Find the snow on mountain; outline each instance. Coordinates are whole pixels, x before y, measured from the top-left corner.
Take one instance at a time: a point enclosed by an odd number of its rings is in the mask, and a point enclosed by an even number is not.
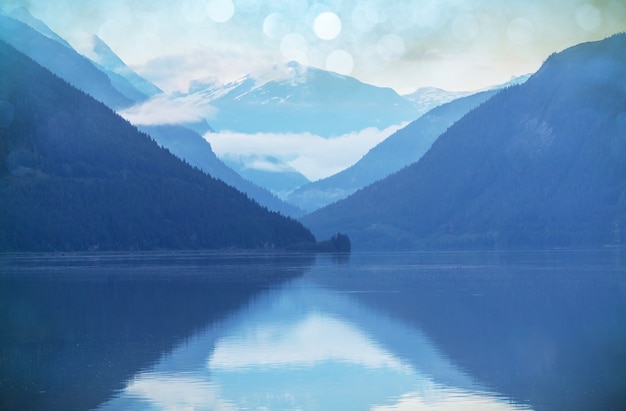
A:
[[[128,82],[137,90],[147,97],[151,97],[158,94],[162,93],[162,90],[147,80],[140,76],[127,66],[110,48],[102,39],[95,35],[92,38],[92,44],[93,60],[105,70],[109,74],[113,74],[116,76],[120,76]]]
[[[412,103],[418,111],[419,115],[424,114],[434,108],[460,98],[480,92],[499,89],[518,84],[522,84],[529,78],[531,74],[527,74],[520,76],[514,77],[508,82],[501,84],[484,88],[485,89],[470,91],[450,91],[434,87],[424,87],[417,89],[415,92],[408,94],[402,96]]]
[[[216,112],[210,121],[214,129],[246,133],[309,133],[330,138],[371,127],[383,128],[413,120],[419,116],[412,104],[391,89],[378,87],[360,82],[354,78],[290,62],[285,65],[277,66],[271,71],[260,76],[250,75],[239,80],[220,87],[213,84],[194,83],[189,91],[188,95],[199,94],[210,100]]]
[[[436,107],[454,100],[475,93],[470,91],[449,91],[434,87],[425,87],[417,89],[415,92],[403,96],[415,106],[419,114],[421,115]]]

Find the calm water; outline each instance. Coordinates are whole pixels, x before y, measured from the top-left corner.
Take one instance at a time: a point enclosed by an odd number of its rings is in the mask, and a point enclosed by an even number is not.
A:
[[[0,410],[92,409],[103,410],[593,410],[626,410],[626,250],[609,249],[592,251],[353,254],[349,257],[207,253],[71,255],[62,256],[6,255],[0,257]]]

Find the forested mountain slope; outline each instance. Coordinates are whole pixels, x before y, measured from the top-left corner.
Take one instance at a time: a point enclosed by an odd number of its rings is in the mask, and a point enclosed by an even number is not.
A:
[[[57,35],[43,22],[35,18],[24,9],[17,9],[22,20],[29,21],[29,25],[10,16],[5,16],[0,13],[0,38],[74,86],[84,91],[113,109],[127,106],[134,102],[142,101],[158,92],[158,88],[132,72],[118,56],[99,38],[94,38],[94,53],[97,57],[98,62],[93,62],[78,53],[64,40]],[[288,216],[300,216],[304,213],[299,209],[282,201],[268,191],[243,178],[217,158],[208,142],[192,129],[198,129],[201,133],[211,128],[205,121],[194,124],[151,126],[142,127],[142,131],[147,133],[162,146],[180,158],[245,193],[263,206]]]
[[[6,44],[0,42],[0,250],[20,251],[27,250],[141,249],[192,248],[256,248],[268,246],[284,247],[290,244],[315,241],[310,232],[299,223],[267,210],[234,189],[179,160],[105,106],[68,84]]]
[[[540,70],[524,84],[505,89],[456,123],[438,139],[420,161],[340,202],[320,210],[302,219],[317,234],[339,231],[349,234],[354,248],[399,248],[461,246],[522,246],[533,247],[556,246],[601,245],[624,242],[626,223],[626,52],[626,34],[618,34],[601,41],[581,44],[549,57]]]
[[[157,125],[155,126],[139,126],[138,128],[148,134],[160,145],[192,166],[196,167],[242,192],[263,206],[289,217],[298,217],[303,215],[304,211],[280,199],[269,191],[244,178],[239,174],[220,160],[212,150],[210,143],[196,132],[186,127],[179,125]]]

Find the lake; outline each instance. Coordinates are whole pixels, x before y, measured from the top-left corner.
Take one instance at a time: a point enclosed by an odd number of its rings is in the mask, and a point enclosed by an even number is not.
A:
[[[370,253],[335,255],[280,254],[224,252],[49,254],[0,255],[0,409],[5,410],[574,410],[626,410],[626,249],[593,250]]]

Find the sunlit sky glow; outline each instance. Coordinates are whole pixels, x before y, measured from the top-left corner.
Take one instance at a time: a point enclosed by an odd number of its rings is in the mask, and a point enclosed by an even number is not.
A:
[[[278,63],[293,60],[309,65],[351,75],[367,83],[393,88],[400,93],[409,93],[420,87],[433,86],[451,90],[473,90],[508,81],[513,76],[535,71],[550,53],[584,41],[600,39],[617,32],[626,31],[626,3],[622,0],[406,0],[294,0],[290,1],[218,0],[88,0],[3,0],[4,10],[23,5],[81,52],[88,52],[92,34],[98,35],[132,68],[167,91],[186,90],[191,80],[210,79],[228,82]]]

